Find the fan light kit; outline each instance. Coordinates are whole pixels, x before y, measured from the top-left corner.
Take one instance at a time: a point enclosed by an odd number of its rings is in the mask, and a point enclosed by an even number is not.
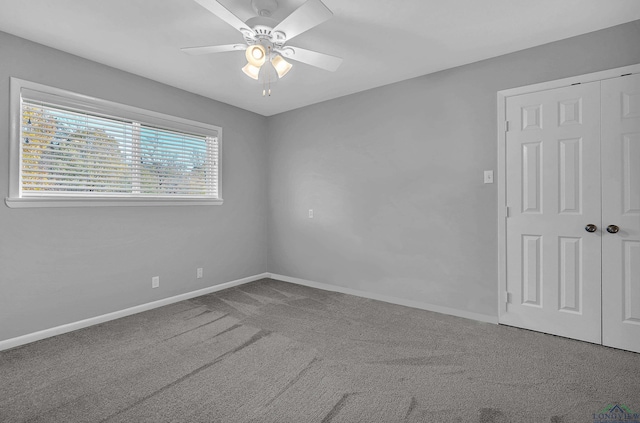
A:
[[[265,48],[259,44],[254,45],[250,46],[246,49],[246,56],[248,63],[256,67],[259,67],[263,65],[266,59],[266,55]]]
[[[246,44],[236,44],[183,48],[182,51],[194,55],[244,50],[247,64],[241,69],[246,75],[262,84],[263,96],[271,95],[271,87],[287,74],[293,67],[285,58],[333,72],[340,66],[342,58],[296,47],[285,45],[289,40],[329,19],[334,14],[319,0],[308,0],[301,6],[279,23],[270,18],[278,6],[277,0],[251,0],[252,6],[257,16],[244,22],[216,0],[194,0],[199,4],[241,32]]]

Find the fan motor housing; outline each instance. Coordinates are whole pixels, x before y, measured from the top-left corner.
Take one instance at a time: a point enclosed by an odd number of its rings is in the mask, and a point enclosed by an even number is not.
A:
[[[245,33],[245,38],[246,42],[250,45],[260,43],[266,46],[268,45],[265,43],[272,44],[276,48],[282,47],[285,41],[286,41],[285,34],[279,31],[273,31],[273,28],[270,26],[258,24],[253,26],[253,30],[254,34]]]
[[[262,25],[257,25],[253,27],[257,39],[269,39],[271,38],[273,29],[270,27]]]

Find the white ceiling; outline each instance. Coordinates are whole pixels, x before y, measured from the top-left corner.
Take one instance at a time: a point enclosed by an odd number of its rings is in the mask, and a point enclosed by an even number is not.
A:
[[[243,35],[192,0],[0,0],[0,30],[95,61],[267,116],[379,86],[640,19],[640,0],[322,0],[335,14],[330,20],[296,37],[289,44],[345,58],[335,74],[295,62],[293,68],[274,88],[272,97],[263,98],[260,84],[240,72],[246,62],[243,52],[221,53],[203,56],[190,56],[180,51],[180,47],[242,43]],[[255,15],[248,0],[219,0],[244,21]],[[278,0],[279,8],[273,17],[279,21],[302,4],[305,0]]]

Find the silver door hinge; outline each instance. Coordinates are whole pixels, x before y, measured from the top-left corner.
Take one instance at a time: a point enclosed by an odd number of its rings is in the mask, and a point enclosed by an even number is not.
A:
[[[510,217],[509,215],[510,211],[508,206],[506,206],[505,209],[505,217],[508,217],[506,218]]]
[[[511,303],[511,294],[507,291],[505,291],[504,294],[504,302],[507,304]]]
[[[509,130],[509,121],[505,121],[505,132],[508,132]]]

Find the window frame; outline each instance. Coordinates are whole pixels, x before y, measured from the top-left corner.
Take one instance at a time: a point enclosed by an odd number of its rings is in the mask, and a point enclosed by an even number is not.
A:
[[[10,81],[9,128],[9,196],[5,198],[6,205],[11,208],[44,207],[83,207],[106,206],[165,206],[188,205],[223,205],[221,180],[222,168],[222,131],[221,127],[114,102],[77,93],[17,78],[11,77]],[[21,192],[22,156],[21,140],[22,112],[22,102],[23,92],[29,100],[45,100],[61,107],[68,107],[81,110],[90,114],[129,120],[154,127],[201,136],[217,138],[218,147],[217,166],[217,198],[202,196],[184,197],[156,196],[133,196],[65,195],[57,194],[49,196],[43,195],[23,197]]]

